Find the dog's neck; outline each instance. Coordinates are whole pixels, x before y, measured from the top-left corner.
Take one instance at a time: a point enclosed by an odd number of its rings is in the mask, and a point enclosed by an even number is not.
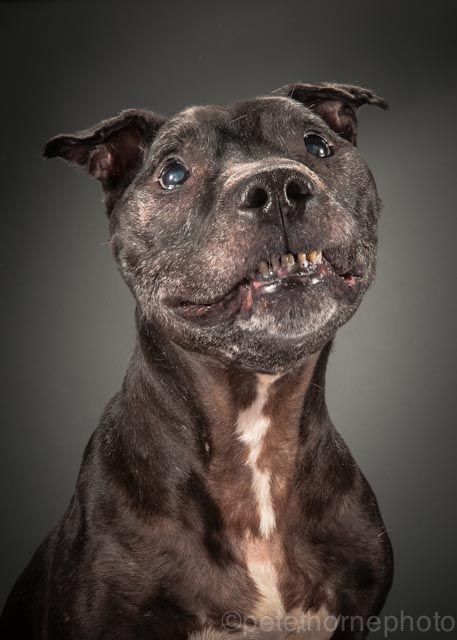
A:
[[[268,538],[277,531],[279,521],[287,510],[294,484],[297,456],[299,449],[304,403],[320,353],[314,354],[291,371],[275,375],[253,372],[236,365],[223,364],[214,359],[187,353],[185,357],[192,371],[197,393],[208,427],[205,445],[209,458],[207,481],[223,514],[226,527],[241,535],[246,532]]]
[[[120,435],[119,450],[136,443],[138,450],[135,464],[142,467],[142,473],[137,473],[135,481],[149,483],[146,451],[153,448],[155,461],[163,464],[162,473],[168,487],[188,481],[189,477],[215,497],[227,525],[235,531],[250,529],[267,537],[277,528],[277,514],[286,509],[297,468],[298,452],[326,418],[324,391],[325,369],[330,345],[283,374],[273,375],[248,370],[235,364],[223,363],[215,358],[185,351],[153,330],[150,326],[138,322],[138,342],[122,388],[123,413],[132,416]],[[147,493],[147,488],[143,487],[140,492]]]

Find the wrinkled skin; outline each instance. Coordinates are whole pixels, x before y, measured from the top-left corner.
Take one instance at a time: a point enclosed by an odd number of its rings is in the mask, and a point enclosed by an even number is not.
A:
[[[275,591],[285,612],[326,612],[340,622],[332,638],[362,639],[367,635],[366,621],[380,613],[392,580],[392,552],[374,494],[330,420],[325,403],[325,371],[332,340],[338,328],[353,315],[374,278],[379,200],[372,174],[357,149],[357,111],[364,104],[388,106],[372,92],[352,85],[290,84],[273,96],[250,99],[228,107],[192,107],[170,118],[132,109],[84,131],[51,139],[44,148],[45,157],[61,157],[99,179],[105,193],[112,249],[120,271],[136,300],[137,344],[120,390],[110,401],[85,452],[75,493],[65,515],[43,542],[12,590],[0,620],[0,636],[13,640],[237,640],[245,637],[222,626],[224,614],[233,610],[257,625],[263,585],[252,576],[249,561],[259,557],[275,570]],[[267,424],[255,464],[249,468],[250,432]],[[177,158],[185,175],[176,187],[166,188],[166,171]],[[253,482],[259,469],[268,476],[268,491],[259,498]],[[286,254],[308,255],[307,268],[282,264]],[[357,616],[363,626],[347,629],[343,623],[344,616]],[[309,144],[311,134],[319,137],[322,154]],[[254,635],[256,639],[285,640],[286,635]]]

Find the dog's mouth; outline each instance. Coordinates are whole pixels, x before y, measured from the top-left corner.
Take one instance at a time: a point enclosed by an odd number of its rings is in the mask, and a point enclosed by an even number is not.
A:
[[[257,269],[241,280],[224,295],[207,303],[197,303],[189,301],[174,302],[173,306],[181,317],[188,319],[214,319],[223,320],[242,312],[249,313],[255,301],[262,298],[266,300],[275,294],[294,292],[294,291],[311,292],[317,291],[321,286],[326,286],[335,298],[355,299],[363,276],[361,270],[341,271],[335,267],[321,250],[316,249],[307,252],[291,253],[274,256],[259,263]]]

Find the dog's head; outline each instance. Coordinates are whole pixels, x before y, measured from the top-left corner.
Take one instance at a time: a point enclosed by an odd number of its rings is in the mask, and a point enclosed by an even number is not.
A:
[[[293,84],[270,96],[243,101],[226,108],[215,106],[190,107],[169,119],[147,111],[130,110],[78,134],[56,136],[44,146],[45,157],[59,156],[80,167],[101,181],[106,197],[112,247],[121,272],[134,295],[144,320],[165,330],[166,335],[186,349],[208,354],[261,371],[280,372],[320,349],[353,314],[375,274],[377,221],[380,205],[371,171],[356,150],[357,109],[364,104],[388,105],[371,91],[356,86],[329,84]]]

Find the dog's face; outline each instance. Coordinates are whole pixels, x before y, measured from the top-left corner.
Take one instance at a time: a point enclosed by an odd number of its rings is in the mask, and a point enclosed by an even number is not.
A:
[[[370,91],[347,85],[297,85],[285,87],[282,95],[252,99],[227,107],[192,107],[168,119],[143,111],[128,111],[83,133],[53,138],[44,149],[47,156],[60,156],[82,167],[101,180],[107,196],[111,243],[122,275],[133,292],[144,319],[164,330],[167,336],[186,349],[205,353],[261,371],[280,372],[320,349],[353,314],[374,276],[376,249],[376,229],[379,201],[371,172],[356,149],[356,110],[364,103],[387,105]]]

